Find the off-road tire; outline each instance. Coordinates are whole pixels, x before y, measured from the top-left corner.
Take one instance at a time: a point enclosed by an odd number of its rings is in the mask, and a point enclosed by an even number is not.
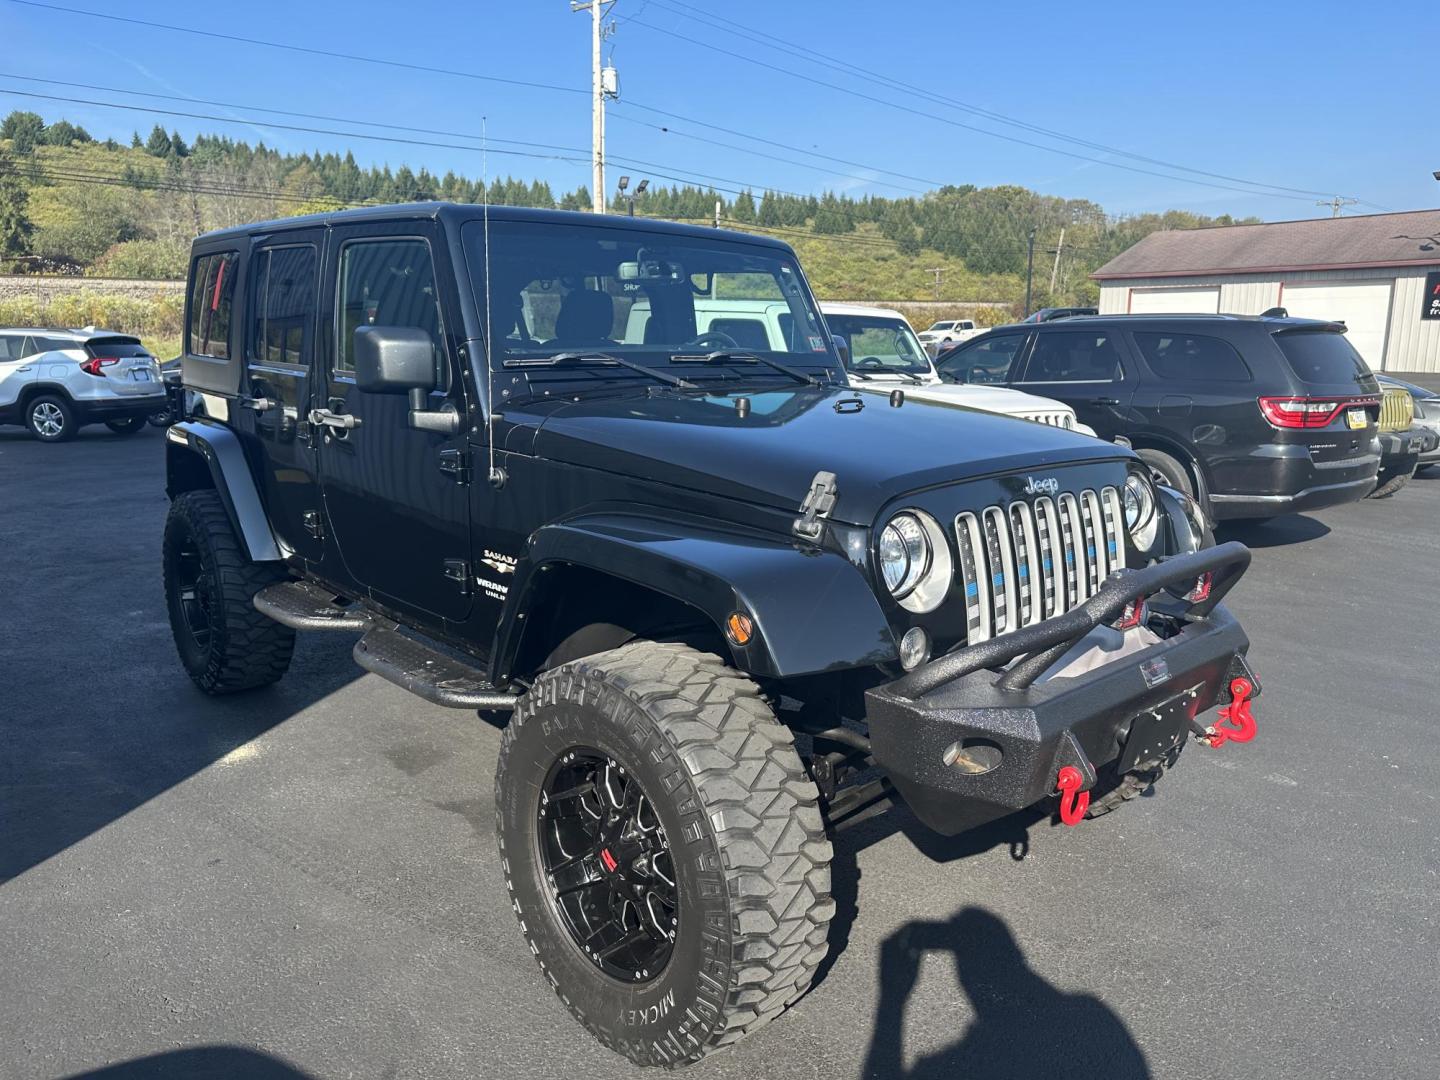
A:
[[[1387,470],[1382,470],[1379,484],[1365,497],[1375,499],[1379,499],[1391,497],[1406,485],[1418,470],[1418,466],[1413,465],[1407,470],[1399,470],[1390,475]]]
[[[801,765],[790,730],[778,723],[753,682],[715,657],[683,645],[639,641],[564,664],[541,675],[519,703],[502,739],[496,776],[497,835],[506,881],[522,932],[549,982],[576,1018],[607,1046],[640,1065],[685,1065],[762,1027],[805,993],[827,949],[827,928],[835,908],[830,892],[831,848],[819,810],[817,789]],[[543,873],[539,842],[540,791],[552,766],[574,748],[597,751],[623,765],[642,786],[670,843],[679,900],[674,948],[660,973],[630,985],[600,970],[561,920]]]
[[[1193,498],[1198,498],[1194,479],[1184,464],[1171,455],[1161,451],[1145,448],[1135,450],[1137,454],[1150,470],[1154,479]]]
[[[35,438],[44,442],[62,442],[73,438],[78,430],[79,424],[73,407],[65,397],[55,394],[43,393],[29,399],[24,406],[25,425]],[[43,409],[47,418],[60,425],[58,432],[51,433],[38,413]]]
[[[1102,767],[1097,772],[1097,782],[1091,790],[1091,798],[1085,814],[1086,818],[1095,818],[1114,811],[1130,801],[1147,793],[1176,762],[1184,747],[1183,743],[1162,759],[1151,762],[1145,767],[1135,769],[1123,774],[1116,772],[1113,766]]]
[[[235,534],[219,495],[211,489],[183,493],[172,502],[164,530],[164,586],[172,630],[182,664],[199,689],[210,695],[224,695],[268,685],[282,678],[290,665],[296,633],[259,612],[252,603],[258,590],[288,578],[281,564],[252,562]],[[182,597],[182,552],[193,550],[204,578],[209,634],[205,643],[198,642],[186,618]]]
[[[115,421],[107,421],[105,426],[110,430],[118,434],[134,434],[144,429],[147,423],[147,418],[142,416]]]

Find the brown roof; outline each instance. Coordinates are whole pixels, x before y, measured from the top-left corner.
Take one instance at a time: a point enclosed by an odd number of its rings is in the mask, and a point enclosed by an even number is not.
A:
[[[1096,279],[1179,276],[1234,272],[1244,273],[1440,264],[1440,209],[1409,212],[1153,232],[1091,274]]]

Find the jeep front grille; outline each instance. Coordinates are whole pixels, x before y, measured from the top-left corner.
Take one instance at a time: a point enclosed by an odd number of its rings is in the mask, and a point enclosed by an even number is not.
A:
[[[1052,411],[1046,412],[1024,413],[1020,415],[1025,419],[1050,426],[1067,429],[1074,429],[1074,420],[1072,414],[1067,411]]]
[[[1031,503],[1016,500],[1005,507],[993,506],[978,513],[962,512],[955,519],[960,581],[967,612],[967,642],[971,644],[1032,625],[1074,607],[1097,592],[1109,574],[1123,565],[1122,513],[1118,489],[1106,487],[1097,492],[1092,490],[1041,497]]]
[[[1414,401],[1409,392],[1400,387],[1388,387],[1383,390],[1379,423],[1379,430],[1390,432],[1407,430],[1413,424],[1414,414]]]

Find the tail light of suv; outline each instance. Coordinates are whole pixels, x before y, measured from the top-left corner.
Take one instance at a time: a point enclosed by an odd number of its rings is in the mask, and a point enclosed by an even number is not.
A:
[[[1363,407],[1370,413],[1372,420],[1379,401],[1376,397],[1349,398],[1286,397],[1271,396],[1259,398],[1259,407],[1266,420],[1274,427],[1284,429],[1325,428],[1344,410],[1351,407]]]
[[[101,357],[93,357],[80,364],[81,370],[93,376],[104,376],[103,368],[111,366],[120,362],[119,358]]]

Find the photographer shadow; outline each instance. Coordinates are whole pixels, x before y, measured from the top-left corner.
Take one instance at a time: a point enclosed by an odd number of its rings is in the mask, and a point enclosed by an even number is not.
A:
[[[968,906],[946,922],[919,921],[908,924],[882,942],[880,961],[880,998],[872,1039],[862,1074],[868,1080],[980,1080],[1048,1080],[1057,1076],[1104,1077],[1108,1080],[1147,1080],[1151,1076],[1145,1056],[1118,1015],[1092,995],[1067,993],[1053,986],[1030,967],[1007,925],[990,911]],[[918,1058],[907,1068],[903,1060],[906,1007],[918,981],[921,960],[927,953],[952,953],[959,983],[969,1003],[969,1023],[962,1037],[946,1047]],[[958,1028],[965,1018],[957,1015],[953,1024]]]

